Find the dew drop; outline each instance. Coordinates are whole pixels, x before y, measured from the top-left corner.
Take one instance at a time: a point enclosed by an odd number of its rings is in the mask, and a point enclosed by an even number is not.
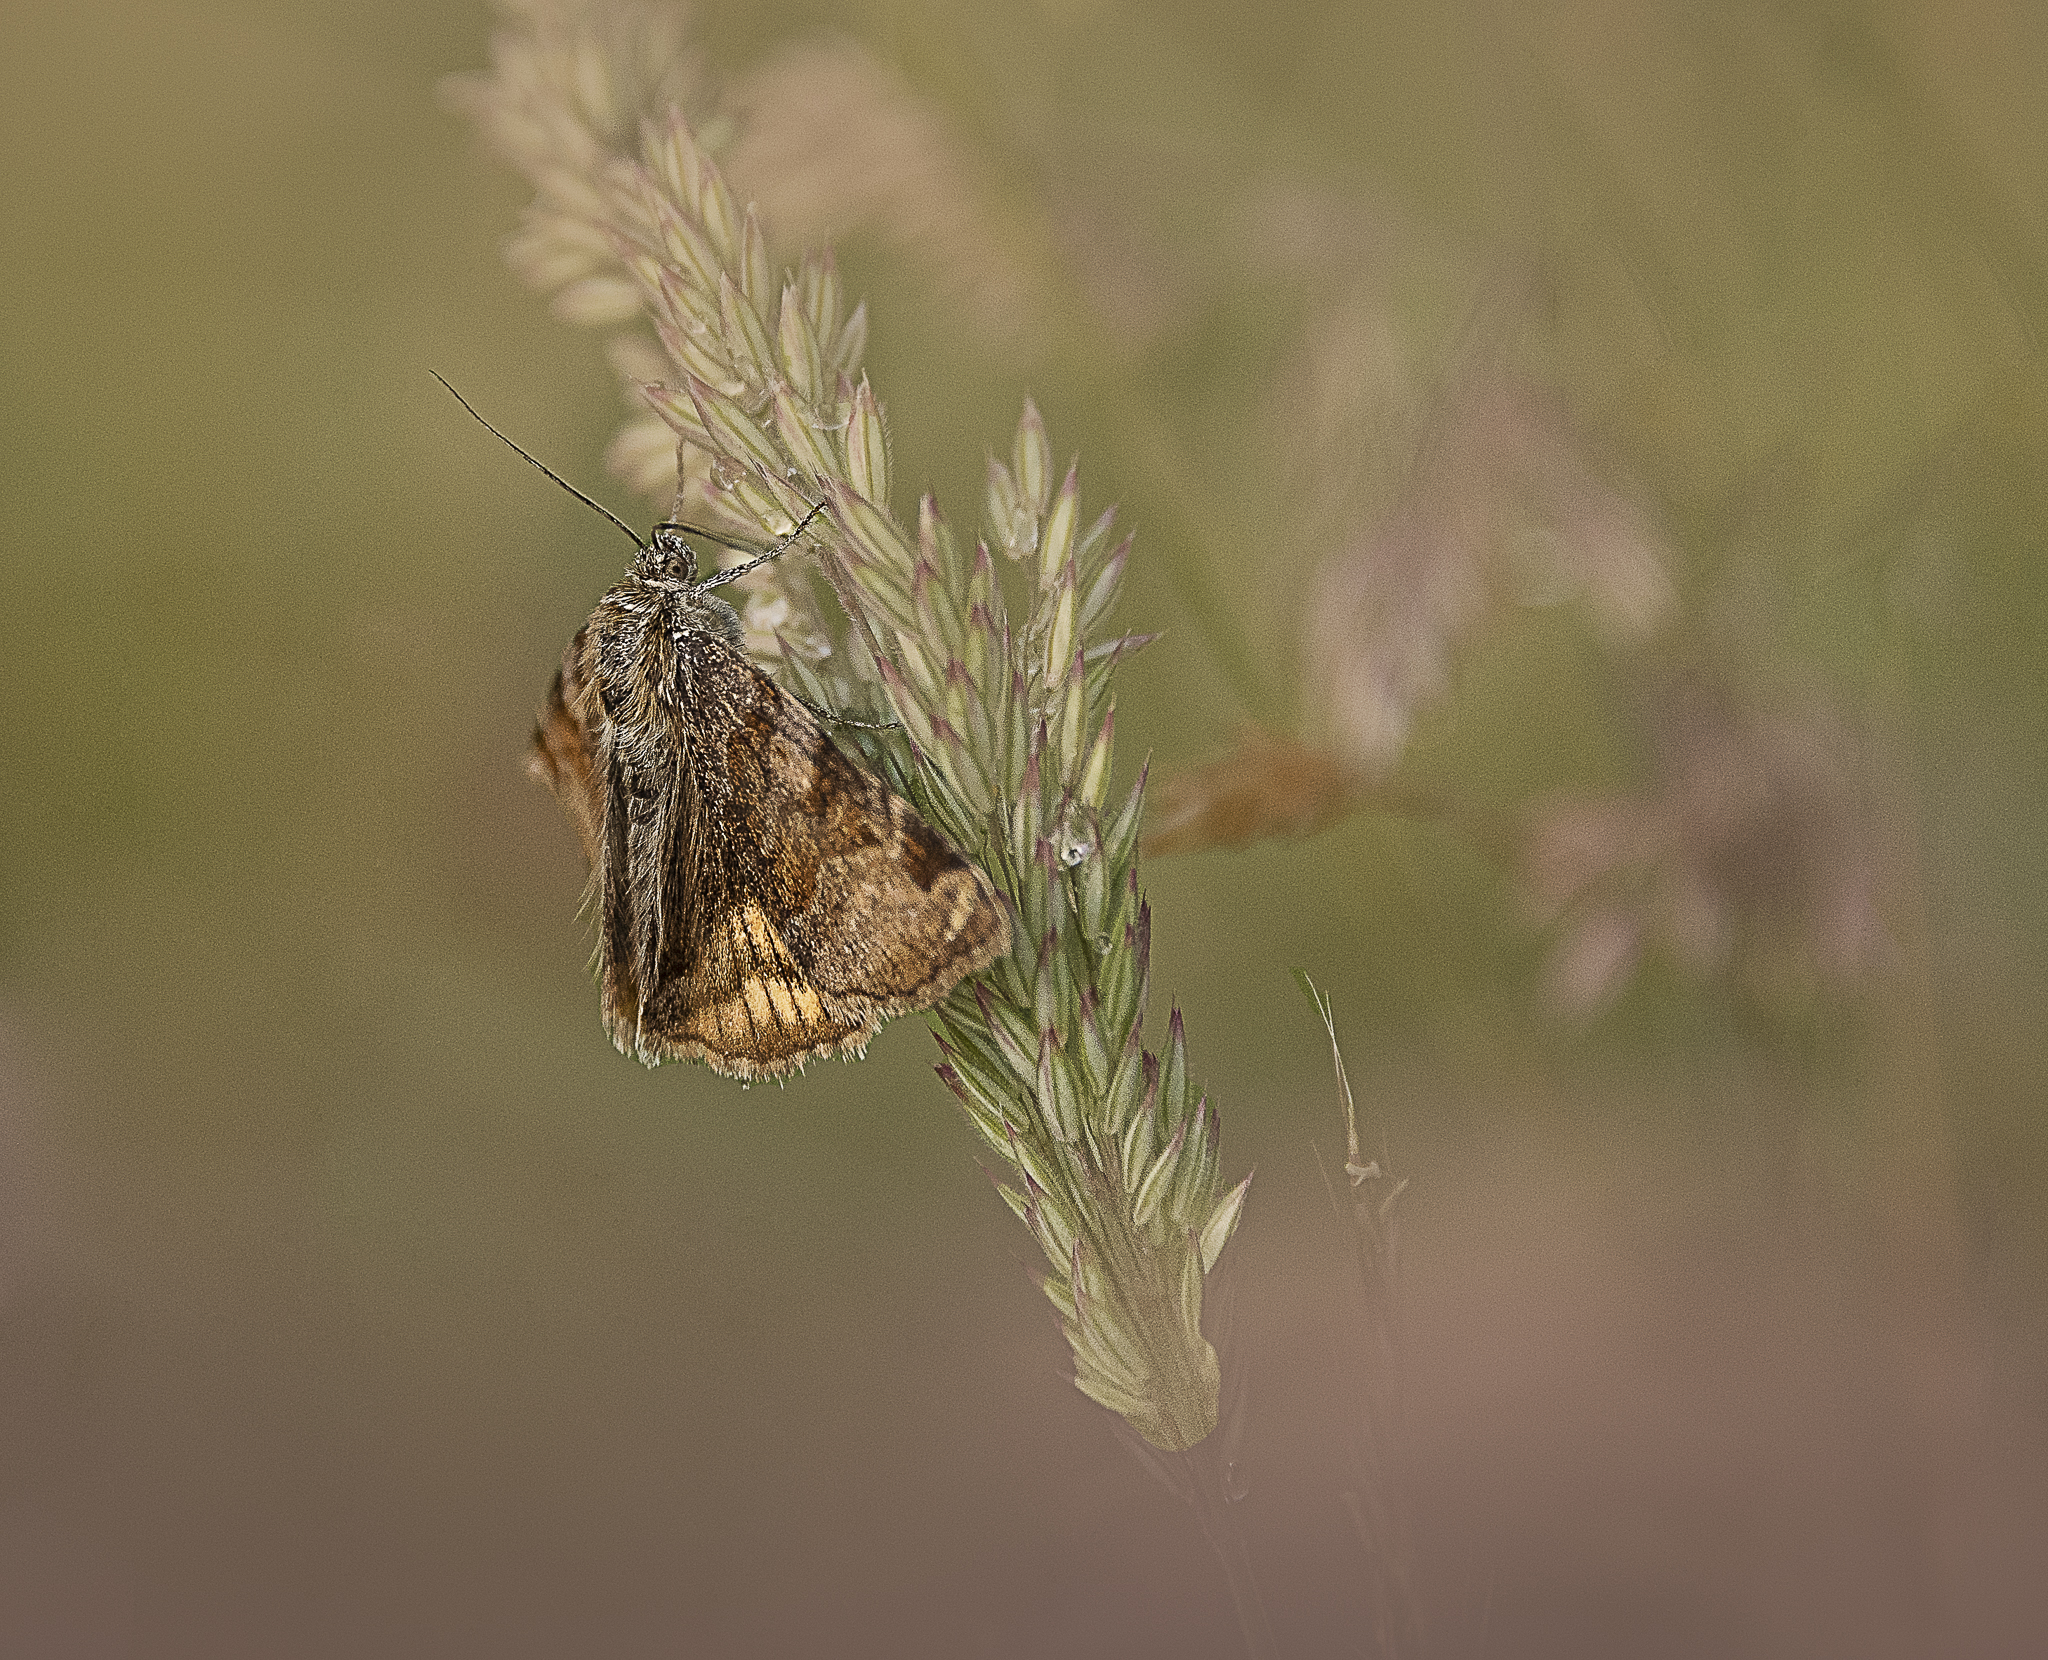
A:
[[[738,463],[720,454],[712,458],[709,471],[713,481],[719,489],[729,492],[737,489],[745,476],[745,469]]]

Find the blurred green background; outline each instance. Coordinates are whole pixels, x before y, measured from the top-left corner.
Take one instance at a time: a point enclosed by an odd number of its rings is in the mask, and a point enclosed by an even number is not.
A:
[[[1370,1652],[1346,1512],[1343,1252],[1319,1167],[1342,1162],[1327,1045],[1287,974],[1301,965],[1332,993],[1358,1097],[1410,1189],[1405,1210],[1438,1647],[1459,1648],[1484,1601],[1495,1653],[1951,1653],[2040,1633],[2048,1303],[2048,559],[2048,15],[1999,4],[940,5],[700,5],[707,87],[737,82],[825,29],[857,39],[960,136],[1019,267],[1048,284],[1007,339],[904,238],[855,227],[839,257],[873,313],[868,367],[890,414],[900,514],[928,484],[964,526],[1026,393],[1138,541],[1121,617],[1167,635],[1124,675],[1121,761],[1177,774],[1226,750],[1245,721],[1306,732],[1296,636],[1329,526],[1311,527],[1277,366],[1317,354],[1327,295],[1365,282],[1424,412],[1496,292],[1516,295],[1513,357],[1659,529],[1677,604],[1661,643],[1622,651],[1573,608],[1501,606],[1463,640],[1398,772],[1433,808],[1356,811],[1315,837],[1152,861],[1155,999],[1185,1008],[1196,1068],[1223,1112],[1226,1175],[1259,1170],[1238,1244],[1232,1337],[1250,1378],[1248,1515],[1287,1652]],[[1064,1382],[1065,1353],[915,1020],[782,1090],[626,1064],[598,1028],[572,835],[519,765],[533,711],[564,642],[620,566],[617,534],[515,463],[433,384],[438,369],[531,450],[635,519],[652,516],[603,470],[622,405],[594,338],[554,321],[499,257],[527,193],[436,100],[440,78],[486,61],[483,5],[75,2],[14,7],[0,25],[5,311],[0,487],[0,1646],[21,1654],[1236,1653],[1235,1625],[1197,1531]],[[1606,1007],[1558,1013],[1508,835],[1551,792],[1626,787],[1642,768],[1638,691],[1660,659],[1710,661],[1762,708],[1819,692],[1867,742],[1886,945],[1848,984],[1693,973],[1654,952]]]

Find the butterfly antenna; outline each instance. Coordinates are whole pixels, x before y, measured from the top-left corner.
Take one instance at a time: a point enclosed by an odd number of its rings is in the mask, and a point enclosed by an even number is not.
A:
[[[722,585],[746,574],[777,557],[796,543],[813,521],[825,511],[828,503],[821,501],[813,506],[786,536],[772,548],[741,564],[715,573],[699,586],[706,588]],[[688,531],[715,540],[720,539],[686,525],[670,524],[656,528],[668,528]]]
[[[480,424],[563,489],[616,525],[632,540],[636,548],[646,548],[639,534],[607,508],[583,492],[525,450],[489,422],[439,372],[430,370],[434,376]]]

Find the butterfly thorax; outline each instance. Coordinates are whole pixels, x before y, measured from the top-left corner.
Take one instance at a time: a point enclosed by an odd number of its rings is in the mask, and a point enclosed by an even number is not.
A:
[[[604,596],[589,624],[589,649],[600,701],[615,730],[670,723],[691,697],[691,669],[711,642],[743,652],[742,626],[734,609],[694,580],[694,560],[686,546],[659,542],[636,559],[634,568]]]

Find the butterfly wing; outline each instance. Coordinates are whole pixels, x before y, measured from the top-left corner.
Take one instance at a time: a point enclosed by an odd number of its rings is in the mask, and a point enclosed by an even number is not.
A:
[[[551,789],[577,833],[592,871],[591,893],[598,919],[597,963],[604,1023],[620,1049],[651,1062],[663,1056],[647,1051],[645,1018],[649,995],[663,981],[667,948],[688,926],[699,799],[684,763],[687,732],[672,717],[673,698],[622,696],[615,720],[604,704],[601,639],[617,636],[617,620],[603,611],[572,638],[549,691],[529,747],[528,771]],[[674,679],[673,651],[664,636],[650,642],[643,633],[632,642],[633,674],[622,677],[629,688]],[[623,679],[613,664],[614,692]],[[598,632],[600,620],[610,627],[610,636]]]
[[[752,805],[747,838],[768,852],[763,886],[776,927],[796,964],[825,994],[871,1007],[878,1020],[931,1005],[967,974],[983,969],[1010,945],[1007,914],[986,878],[882,781],[843,757],[808,710],[748,663],[758,701],[749,712],[745,740],[732,745],[729,760],[737,800]]]
[[[842,757],[810,713],[728,642],[707,633],[683,641],[690,784],[697,800],[694,832],[670,851],[676,890],[688,895],[644,1022],[644,1049],[660,1057],[689,1056],[743,1079],[779,1075],[815,1057],[862,1048],[885,1019],[929,1005],[1008,947],[1008,918],[986,879],[886,786]]]
[[[583,664],[588,629],[579,629],[567,648],[536,723],[527,758],[527,771],[551,790],[576,831],[589,865],[597,867],[604,816],[604,802],[598,760],[603,746],[603,714],[594,685]]]
[[[813,1058],[862,1048],[885,1019],[928,1006],[1009,948],[1009,919],[988,881],[897,795],[839,753],[805,706],[782,692],[738,647],[707,631],[687,631],[638,647],[637,666],[671,689],[613,720],[596,691],[602,666],[585,630],[571,645],[536,732],[531,769],[555,790],[591,858],[600,914],[599,965],[604,1021],[617,1046],[645,1061],[697,1059],[740,1079],[780,1076]]]

